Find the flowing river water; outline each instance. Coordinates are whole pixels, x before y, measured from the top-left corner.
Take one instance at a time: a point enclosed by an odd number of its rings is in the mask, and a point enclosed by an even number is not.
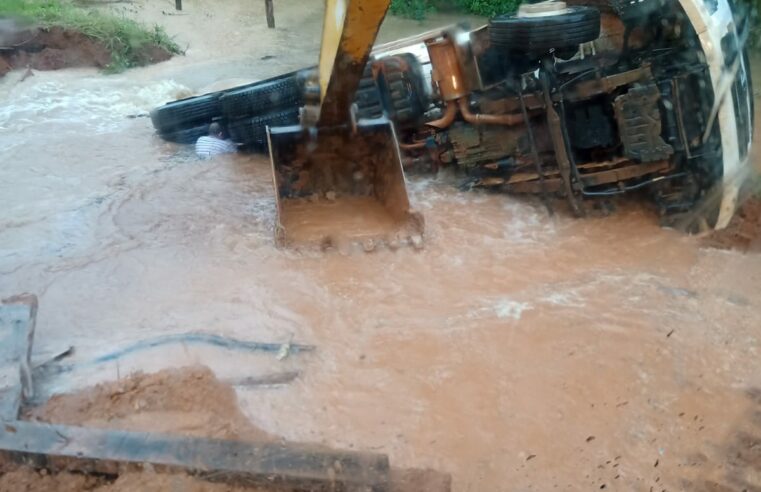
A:
[[[739,490],[761,486],[761,295],[761,256],[703,248],[699,239],[658,227],[657,218],[645,205],[624,201],[611,216],[577,220],[560,213],[550,218],[540,203],[502,195],[458,191],[451,176],[408,178],[412,203],[426,218],[425,248],[346,255],[278,250],[273,243],[275,208],[268,158],[256,154],[197,161],[190,148],[160,141],[144,113],[154,106],[222,79],[262,78],[314,62],[320,11],[283,1],[277,32],[266,32],[259,12],[247,28],[215,30],[219,43],[227,37],[233,48],[222,58],[201,47],[163,64],[108,77],[89,70],[38,73],[22,82],[17,72],[0,83],[0,295],[29,291],[41,298],[35,349],[40,358],[73,344],[78,364],[114,349],[153,336],[203,331],[247,340],[314,344],[317,350],[283,357],[185,345],[149,349],[114,362],[81,368],[55,378],[53,391],[69,390],[133,372],[198,363],[210,366],[223,380],[298,370],[296,381],[272,388],[238,387],[242,408],[257,426],[290,439],[387,453],[395,466],[430,468],[452,474],[454,491],[553,490]],[[171,31],[185,21],[191,39],[203,3],[188,2],[188,18],[167,16]],[[422,30],[412,22],[393,20],[382,35],[385,39]],[[241,48],[237,43],[254,32],[262,38]],[[210,17],[238,15],[206,8]]]

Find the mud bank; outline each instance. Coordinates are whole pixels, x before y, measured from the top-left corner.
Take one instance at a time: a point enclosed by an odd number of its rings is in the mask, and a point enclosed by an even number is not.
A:
[[[761,198],[757,197],[752,197],[744,202],[737,211],[727,228],[714,232],[706,238],[706,244],[711,247],[722,249],[732,249],[744,252],[761,252]]]
[[[24,419],[50,423],[145,432],[154,432],[244,441],[269,442],[284,440],[253,425],[241,412],[234,389],[218,380],[210,369],[202,366],[169,369],[150,374],[137,373],[122,380],[104,383],[70,394],[56,395],[39,407],[26,409]],[[183,474],[173,473],[158,473],[149,468],[139,472],[131,471],[122,473],[115,477],[65,472],[54,473],[0,461],[0,492],[49,491],[77,492],[87,490],[105,492],[178,490],[200,492],[255,492],[269,490],[261,487],[240,487],[210,482]],[[397,470],[392,472],[393,492],[449,492],[451,485],[449,476],[430,470]]]
[[[107,68],[112,62],[112,53],[105,43],[74,30],[58,27],[17,30],[0,34],[0,40],[4,49],[0,51],[0,77],[13,69],[29,68],[39,70],[57,70],[65,68],[86,67]],[[136,66],[143,66],[167,60],[173,55],[164,48],[154,44],[146,44],[136,50],[133,61]]]

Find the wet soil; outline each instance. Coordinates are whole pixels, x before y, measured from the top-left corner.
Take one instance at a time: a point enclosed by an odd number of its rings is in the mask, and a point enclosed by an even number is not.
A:
[[[232,387],[222,384],[208,368],[198,366],[166,370],[151,374],[136,374],[122,380],[103,383],[90,389],[72,394],[55,395],[42,406],[29,409],[25,414],[26,419],[59,424],[151,432],[157,432],[238,440],[273,441],[275,437],[255,427],[240,411],[235,392]]]
[[[77,31],[58,27],[6,30],[2,34],[3,46],[9,49],[0,50],[0,77],[12,69],[29,68],[37,70],[56,70],[75,67],[91,67],[104,68],[112,62],[111,52],[103,42],[89,37]],[[145,45],[138,50],[135,61],[136,65],[145,65],[167,60],[173,55],[158,45]]]
[[[212,371],[202,365],[164,370],[151,374],[138,373],[117,381],[104,383],[69,394],[57,394],[41,406],[25,409],[23,419],[60,424],[145,432],[154,432],[247,441],[268,442],[282,439],[257,428],[241,412],[234,389],[218,380]],[[122,473],[114,477],[95,476],[65,472],[52,473],[0,461],[0,492],[40,491],[75,492],[90,490],[101,492],[122,492],[139,490],[143,492],[175,490],[205,492],[254,492],[266,490],[260,487],[236,487],[224,484],[216,484],[182,474],[157,473],[150,469]],[[397,469],[392,472],[392,492],[449,492],[451,479],[448,475],[430,470]]]
[[[751,197],[742,203],[727,227],[723,230],[715,231],[706,238],[706,244],[709,246],[722,249],[733,249],[744,252],[752,252],[757,253],[761,252],[761,198],[757,197]]]
[[[220,382],[208,368],[196,366],[166,370],[151,374],[139,373],[123,379],[102,384],[71,394],[56,395],[40,407],[26,409],[24,419],[60,424],[137,431],[169,433],[226,439],[260,441],[272,441],[277,438],[257,428],[241,413],[234,390]],[[117,477],[102,477],[63,472],[55,474],[0,462],[0,491],[68,491],[95,490],[99,492],[189,490],[202,492],[251,491],[260,490],[255,488],[240,488],[208,482],[180,474],[158,474],[151,471],[124,473]]]
[[[714,490],[752,490],[761,486],[757,447],[761,434],[754,388],[761,388],[761,300],[761,255],[707,248],[701,239],[658,227],[658,218],[640,203],[622,202],[610,217],[576,220],[560,213],[550,218],[540,203],[503,195],[458,192],[450,176],[408,178],[411,205],[426,217],[425,248],[345,255],[278,250],[273,239],[276,212],[270,164],[265,156],[227,156],[199,163],[189,149],[159,140],[146,118],[131,118],[188,90],[196,91],[222,78],[263,78],[314,63],[319,46],[320,4],[284,0],[276,4],[278,29],[266,30],[264,16],[247,1],[214,2],[187,0],[185,16],[162,16],[160,3],[136,0],[138,11],[167,18],[169,32],[192,44],[186,57],[107,78],[85,69],[42,73],[21,82],[11,73],[0,85],[0,94],[10,103],[0,106],[0,201],[4,199],[0,224],[0,297],[31,290],[41,297],[34,356],[42,358],[72,344],[78,348],[72,362],[85,362],[113,348],[156,335],[203,330],[251,341],[314,343],[316,352],[281,359],[261,354],[238,354],[194,347],[159,348],[94,368],[83,368],[48,382],[53,393],[69,392],[137,370],[150,372],[201,362],[223,380],[284,371],[300,371],[297,380],[272,388],[236,387],[241,412],[257,427],[290,440],[387,453],[394,464],[452,473],[453,491],[544,490]],[[434,26],[391,22],[385,36],[411,34]]]

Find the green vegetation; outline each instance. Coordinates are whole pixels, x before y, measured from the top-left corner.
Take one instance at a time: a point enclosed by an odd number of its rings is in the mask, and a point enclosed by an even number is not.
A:
[[[389,10],[391,14],[414,19],[417,20],[423,20],[428,12],[435,10],[431,4],[430,0],[392,0]]]
[[[747,9],[743,12],[737,12],[741,18],[747,18],[750,24],[750,29],[748,37],[748,42],[751,47],[761,47],[761,0],[740,0],[737,6]]]
[[[41,27],[58,26],[74,30],[99,41],[111,52],[112,60],[105,70],[112,73],[119,72],[136,65],[138,61],[139,50],[147,45],[157,45],[174,54],[181,53],[181,49],[160,26],[156,25],[151,28],[141,25],[133,20],[108,14],[78,6],[66,0],[0,0],[0,17],[14,17],[31,22]]]
[[[483,16],[490,17],[501,14],[507,14],[512,13],[517,10],[520,0],[456,0],[456,3],[464,10],[470,13]]]
[[[520,3],[520,0],[392,0],[391,6],[390,10],[392,14],[412,18],[418,20],[422,20],[428,12],[438,10],[452,10],[466,12],[472,14],[490,17],[495,15],[514,12]]]

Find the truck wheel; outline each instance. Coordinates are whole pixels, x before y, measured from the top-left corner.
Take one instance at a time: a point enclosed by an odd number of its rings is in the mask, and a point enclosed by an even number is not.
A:
[[[218,92],[174,101],[158,107],[151,111],[150,116],[155,129],[161,134],[166,133],[172,133],[187,128],[197,127],[204,123],[208,126],[212,120],[221,116],[220,96],[222,92]]]
[[[249,118],[233,121],[228,124],[228,130],[233,141],[257,152],[265,152],[268,148],[266,129],[267,126],[282,126],[295,125],[299,123],[299,108],[295,107]]]
[[[512,52],[519,52],[531,54],[539,54],[547,52],[553,49],[564,49],[576,47],[580,44],[598,39],[600,32],[600,12],[595,8],[583,6],[571,6],[557,12],[540,15],[502,15],[489,20],[489,33],[492,44],[496,46]]]
[[[379,118],[383,113],[383,107],[379,90],[373,77],[372,68],[372,62],[368,62],[365,67],[362,79],[360,81],[355,97],[354,102],[357,106],[357,117],[364,119]]]
[[[381,89],[381,99],[390,119],[401,127],[416,125],[425,112],[429,103],[427,94],[424,87],[425,81],[420,63],[414,55],[406,53],[381,59],[381,76],[378,84]]]
[[[263,81],[226,92],[220,99],[222,114],[229,119],[238,119],[268,113],[278,109],[282,110],[299,107],[304,104],[303,83],[297,71],[276,78]]]
[[[202,123],[202,124],[182,129],[165,132],[160,132],[160,136],[165,140],[182,144],[194,144],[198,139],[200,137],[208,134],[210,123]]]

